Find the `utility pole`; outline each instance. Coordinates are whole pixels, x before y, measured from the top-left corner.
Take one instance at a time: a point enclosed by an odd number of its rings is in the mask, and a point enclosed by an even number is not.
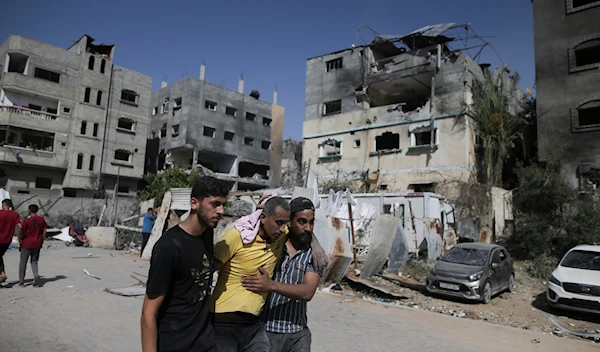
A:
[[[120,166],[117,166],[118,170],[116,182],[114,190],[113,200],[114,210],[113,222],[113,226],[117,225],[118,217],[118,191],[120,175]]]

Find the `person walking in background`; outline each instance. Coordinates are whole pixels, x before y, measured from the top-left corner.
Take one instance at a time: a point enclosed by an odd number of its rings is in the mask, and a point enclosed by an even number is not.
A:
[[[141,256],[146,246],[152,231],[152,229],[154,225],[154,220],[157,218],[155,217],[153,208],[148,208],[147,212],[144,216],[143,220],[142,233],[142,244],[140,254]]]
[[[12,210],[13,205],[11,199],[4,199],[2,202],[2,210],[0,210],[0,284],[8,279],[6,277],[3,256],[12,242],[16,225],[20,229],[22,227],[19,214]]]
[[[24,280],[26,272],[27,262],[30,258],[34,279],[34,287],[40,286],[40,279],[38,271],[38,263],[41,249],[46,237],[46,233],[48,226],[44,218],[37,215],[39,209],[37,205],[33,204],[28,207],[29,215],[23,222],[22,229],[19,234],[20,250],[19,280],[17,287],[24,287]]]

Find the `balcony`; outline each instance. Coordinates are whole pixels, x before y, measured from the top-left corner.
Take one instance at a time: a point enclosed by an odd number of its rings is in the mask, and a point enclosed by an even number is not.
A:
[[[66,155],[62,154],[56,154],[55,152],[15,146],[6,144],[0,147],[0,162],[12,163],[20,166],[23,165],[27,165],[59,169],[68,169],[68,163]]]
[[[41,111],[36,110],[23,107],[15,106],[0,105],[0,112],[5,112],[24,115],[42,119],[47,120],[55,120],[59,117],[57,114]]]

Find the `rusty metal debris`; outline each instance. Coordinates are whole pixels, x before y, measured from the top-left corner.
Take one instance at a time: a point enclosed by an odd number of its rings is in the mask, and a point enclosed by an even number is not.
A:
[[[397,299],[406,299],[410,298],[410,297],[397,293],[391,291],[382,287],[380,287],[374,284],[367,280],[362,279],[353,277],[350,275],[346,275],[346,279],[356,284],[365,286],[369,289],[376,291],[380,294],[385,295],[391,296]]]
[[[378,273],[385,263],[389,256],[392,245],[395,237],[390,235],[396,233],[400,222],[399,218],[388,215],[377,215],[371,235],[371,241],[369,250],[360,274],[361,279],[365,279]]]

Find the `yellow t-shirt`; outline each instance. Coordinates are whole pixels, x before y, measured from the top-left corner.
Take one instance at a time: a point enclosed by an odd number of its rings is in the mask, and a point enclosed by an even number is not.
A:
[[[214,258],[223,264],[219,270],[218,280],[212,295],[212,310],[216,313],[241,312],[249,313],[258,316],[268,296],[269,292],[256,293],[248,290],[242,286],[242,278],[246,276],[260,275],[258,268],[262,267],[268,274],[272,276],[286,240],[288,230],[274,243],[267,247],[265,241],[259,236],[251,243],[243,245],[239,231],[234,228],[228,229],[214,246]]]

